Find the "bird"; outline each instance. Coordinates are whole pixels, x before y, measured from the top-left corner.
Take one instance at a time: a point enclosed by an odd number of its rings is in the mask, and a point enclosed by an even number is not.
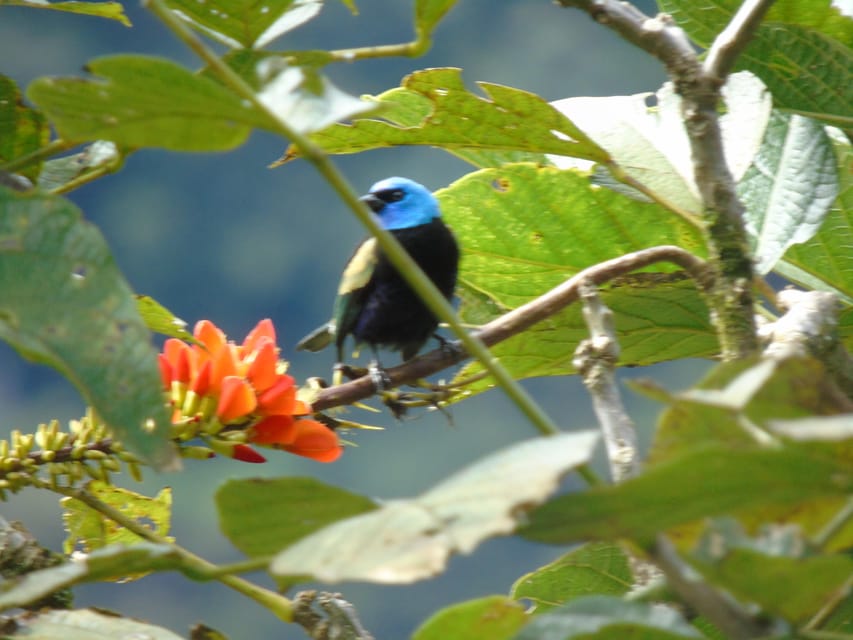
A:
[[[297,343],[296,350],[319,351],[334,342],[337,352],[337,367],[342,367],[345,341],[351,335],[357,346],[366,345],[372,349],[375,359],[371,366],[378,367],[378,348],[400,352],[403,362],[413,358],[436,331],[438,320],[389,261],[374,238],[370,236],[358,245],[343,272],[333,307],[332,318]],[[410,179],[399,177],[389,177],[374,184],[367,195],[360,198],[375,214],[382,227],[392,234],[448,300],[452,299],[456,284],[460,251],[454,234],[442,220],[438,201],[426,187]]]

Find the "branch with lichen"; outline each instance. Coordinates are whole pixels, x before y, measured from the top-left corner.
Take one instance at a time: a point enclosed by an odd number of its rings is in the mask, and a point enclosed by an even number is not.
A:
[[[734,181],[725,159],[718,113],[722,86],[738,55],[746,45],[771,4],[772,0],[747,0],[710,47],[704,62],[700,60],[683,31],[664,13],[652,19],[628,3],[611,0],[558,0],[562,6],[579,8],[664,64],[677,92],[682,98],[682,114],[691,148],[695,181],[698,186],[704,209],[704,229],[709,250],[709,268],[712,275],[707,295],[724,360],[732,360],[755,353],[758,349],[753,312],[753,266],[743,219],[744,208],[737,196]]]

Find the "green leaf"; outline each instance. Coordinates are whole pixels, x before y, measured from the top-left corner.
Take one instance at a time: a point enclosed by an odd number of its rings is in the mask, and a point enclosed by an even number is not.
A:
[[[643,203],[605,189],[591,186],[587,177],[575,172],[528,165],[512,165],[503,168],[473,172],[437,194],[446,220],[455,232],[463,248],[458,293],[463,302],[460,312],[464,321],[480,325],[539,296],[585,268],[632,251],[658,245],[675,244],[700,254],[705,253],[699,231],[676,215],[655,204]],[[709,323],[707,308],[693,286],[669,264],[659,264],[617,281],[603,291],[605,301],[615,311],[623,364],[647,364],[672,358],[709,356],[717,351],[717,341]],[[494,348],[495,353],[517,378],[571,373],[571,362],[577,342],[589,334],[577,304]],[[460,378],[481,370],[475,362],[462,371]],[[479,391],[491,384],[486,379],[470,387]]]
[[[348,517],[374,510],[378,506],[371,499],[323,483],[311,478],[266,479],[229,480],[218,489],[215,498],[222,531],[247,556],[271,555],[300,539],[329,524]]]
[[[103,640],[107,638],[144,638],[148,640],[182,640],[180,636],[163,627],[108,612],[91,609],[81,610],[55,610],[16,617],[9,627],[14,627],[14,631],[4,633],[5,638],[20,638],[29,640],[59,638],[66,640]]]
[[[0,0],[0,6],[20,6],[39,9],[47,9],[72,13],[87,15],[115,20],[127,27],[132,27],[131,22],[124,13],[123,5],[118,2],[88,2],[71,0],[67,1],[53,2],[38,0]]]
[[[115,544],[134,544],[141,541],[140,537],[77,499],[65,496],[60,501],[63,508],[63,522],[68,535],[63,544],[64,552],[69,555],[78,548],[87,553]],[[99,482],[90,482],[84,489],[108,505],[117,509],[128,517],[145,526],[161,537],[165,537],[170,530],[172,501],[171,490],[167,487],[163,489],[153,498],[122,488]]]
[[[137,295],[136,300],[139,313],[149,330],[164,335],[191,342],[195,341],[191,333],[186,330],[187,323],[179,318],[152,298],[144,295]]]
[[[554,106],[568,117],[587,135],[604,148],[628,175],[632,176],[676,209],[690,215],[699,216],[703,211],[694,177],[690,146],[683,120],[681,100],[669,82],[655,93],[655,107],[648,106],[649,93],[626,96],[568,98],[554,102]],[[726,111],[719,119],[728,164],[736,182],[743,175],[760,146],[771,108],[771,99],[761,82],[749,73],[731,74],[722,90]],[[550,155],[551,161],[560,168],[575,166],[575,161]]]
[[[738,58],[737,67],[755,73],[772,93],[775,107],[796,111],[842,128],[850,133],[853,129],[853,19],[844,15],[827,0],[781,0],[774,4],[764,21],[753,35],[751,42]],[[741,4],[737,0],[662,0],[659,4],[661,11],[671,14],[677,23],[701,46],[707,47]]]
[[[26,357],[55,367],[78,387],[86,400],[126,446],[157,467],[175,464],[175,452],[169,441],[170,426],[163,399],[160,375],[148,332],[137,311],[132,292],[116,266],[98,229],[81,219],[81,212],[64,199],[40,194],[19,194],[0,188],[0,336]]]
[[[278,37],[314,18],[322,8],[323,0],[218,0],[214,3],[198,2],[198,0],[167,0],[167,6],[173,10],[177,16],[201,32],[231,48],[262,48]]]
[[[519,603],[505,596],[495,595],[472,600],[449,606],[437,612],[421,625],[412,636],[412,640],[446,640],[450,638],[454,640],[510,640],[515,634],[528,620],[529,616]]]
[[[746,208],[745,223],[753,245],[753,252],[757,259],[756,270],[763,275],[770,271],[791,245],[808,241],[819,229],[838,193],[838,172],[832,146],[823,126],[811,119],[774,112],[769,123],[762,146],[752,165],[738,185],[738,193]]]
[[[415,6],[415,26],[418,33],[427,35],[431,34],[435,27],[449,10],[456,4],[456,0],[417,0]]]
[[[617,486],[599,487],[553,499],[530,514],[530,524],[519,532],[522,536],[538,541],[563,544],[588,539],[612,540],[626,538],[648,545],[657,533],[702,518],[766,508],[770,506],[802,504],[817,498],[845,495],[853,488],[853,472],[846,461],[820,455],[803,446],[788,446],[770,450],[740,450],[722,446],[706,446],[697,448],[650,468],[639,477]]]
[[[325,582],[356,580],[386,583],[407,583],[432,576],[441,571],[451,553],[469,553],[481,542],[487,538],[512,532],[525,511],[554,491],[560,478],[572,468],[589,461],[598,438],[596,432],[584,431],[525,441],[493,454],[464,469],[415,499],[389,501],[376,510],[338,522],[300,540],[276,556],[269,570],[276,576],[310,576]],[[524,478],[524,482],[507,483],[506,478]]]
[[[616,638],[630,638],[634,640],[675,640],[683,638],[702,638],[701,634],[686,621],[675,609],[656,604],[624,601],[618,598],[603,596],[591,596],[578,599],[554,611],[536,617],[516,636],[514,640],[568,640],[576,638],[608,640]]]
[[[689,562],[711,582],[723,588],[742,601],[758,604],[766,612],[798,625],[806,622],[819,611],[838,593],[842,592],[845,583],[853,572],[853,559],[843,554],[811,556],[803,554],[806,545],[796,528],[788,527],[769,528],[760,538],[748,538],[736,523],[723,522],[707,533]]]
[[[49,128],[43,114],[25,106],[22,102],[22,97],[14,81],[0,74],[0,164],[6,163],[35,151],[48,143],[50,134]],[[33,163],[20,173],[34,182],[40,170],[41,163]]]
[[[160,570],[173,570],[181,567],[181,556],[169,545],[161,545],[143,542],[129,547],[123,544],[104,547],[74,561],[26,574],[0,583],[0,611],[24,606],[37,601],[54,591],[82,583],[103,581],[127,575]],[[49,638],[66,636],[61,634],[43,636]]]
[[[597,542],[582,545],[547,565],[519,578],[513,586],[511,592],[512,598],[529,600],[533,606],[532,613],[540,614],[551,610],[579,597],[591,595],[623,595],[632,589],[634,581],[626,553],[619,545],[608,542]]]
[[[165,59],[128,55],[118,55],[91,60],[87,69],[98,78],[90,80],[75,78],[39,78],[28,87],[28,97],[43,109],[64,139],[82,142],[103,139],[128,147],[158,147],[181,151],[211,151],[231,149],[243,143],[249,135],[251,126],[265,127],[270,124],[263,115],[242,104],[239,98],[214,81],[195,74]]]
[[[480,97],[465,89],[460,70],[453,67],[418,71],[406,77],[401,88],[392,90],[375,98],[376,104],[390,107],[388,114],[380,112],[386,120],[358,118],[348,125],[335,125],[314,134],[312,138],[323,150],[333,154],[353,153],[369,149],[408,145],[428,145],[450,150],[483,150],[520,151],[569,155],[600,161],[607,160],[607,154],[581,134],[574,124],[540,97],[521,90],[484,82],[477,83],[487,97]],[[291,147],[279,163],[298,157],[298,151]],[[412,121],[413,114],[419,114],[418,121]],[[397,124],[404,119],[407,124]]]
[[[817,234],[805,243],[792,246],[786,253],[782,262],[776,265],[776,270],[792,280],[822,290],[833,290],[849,303],[853,303],[853,253],[849,249],[853,244],[853,146],[848,142],[837,142],[835,146],[839,180],[839,193]],[[814,282],[804,282],[804,276],[812,278]],[[798,273],[791,273],[790,268],[796,269]]]

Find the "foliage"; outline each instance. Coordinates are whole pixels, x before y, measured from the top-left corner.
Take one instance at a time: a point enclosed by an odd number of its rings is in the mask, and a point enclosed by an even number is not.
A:
[[[736,194],[744,205],[742,255],[722,255],[690,124],[689,90],[683,76],[653,92],[630,96],[574,97],[552,103],[528,92],[483,81],[473,93],[459,68],[414,70],[394,89],[359,99],[336,88],[323,74],[323,66],[381,56],[415,56],[429,48],[433,32],[455,3],[451,0],[416,0],[413,42],[348,50],[275,52],[270,43],[314,18],[321,0],[148,0],[153,13],[203,59],[195,69],[161,57],[121,54],[91,60],[86,78],[38,78],[23,93],[9,77],[0,78],[0,335],[24,357],[52,366],[74,383],[92,410],[65,433],[55,421],[0,442],[0,493],[41,490],[62,494],[68,533],[65,552],[82,545],[83,557],[10,577],[0,586],[0,608],[22,607],[74,585],[174,570],[193,580],[218,580],[316,637],[327,637],[366,638],[353,611],[334,597],[321,602],[322,617],[311,609],[312,597],[285,597],[237,575],[264,568],[285,588],[304,581],[407,583],[441,573],[451,553],[473,553],[483,541],[502,534],[573,547],[557,560],[521,576],[506,592],[448,606],[421,623],[415,639],[702,638],[772,636],[853,638],[850,551],[853,546],[853,431],[850,427],[853,369],[846,351],[853,343],[853,150],[853,22],[824,0],[779,0],[767,14],[728,75],[719,106],[720,140]],[[267,320],[236,345],[210,321],[199,322],[193,333],[152,297],[132,292],[100,232],[62,195],[122,168],[124,159],[141,148],[225,152],[242,144],[255,129],[279,135],[288,145],[278,165],[302,158],[312,163],[358,217],[372,223],[328,156],[402,145],[434,146],[467,161],[474,169],[437,193],[445,217],[464,249],[458,288],[461,321],[502,331],[489,356],[468,361],[450,384],[384,397],[397,413],[409,405],[457,402],[500,384],[545,434],[474,462],[418,497],[381,502],[308,478],[228,479],[215,496],[222,530],[247,560],[227,568],[208,563],[169,537],[170,491],[150,499],[110,484],[122,465],[138,480],[140,465],[174,469],[180,456],[265,461],[249,443],[332,463],[342,452],[339,433],[361,426],[312,403],[354,404],[353,386],[295,385]],[[599,436],[587,430],[560,434],[514,380],[583,373],[594,397],[599,393],[575,347],[589,335],[590,311],[553,297],[596,264],[613,261],[614,272],[596,276],[603,302],[614,312],[620,367],[718,355],[726,329],[712,280],[726,276],[727,260],[755,266],[756,281],[740,278],[731,298],[757,289],[768,299],[753,309],[764,318],[767,352],[718,364],[697,387],[675,394],[648,382],[637,388],[664,405],[642,473],[618,484],[602,484],[588,466]],[[161,627],[87,610],[51,611],[8,619],[3,637],[128,636],[175,637]],[[734,0],[661,0],[660,6],[697,46],[709,49],[739,7]],[[798,310],[803,297],[777,296],[764,276],[773,271],[805,290],[834,293],[814,317]],[[89,14],[128,23],[118,3],[0,1],[9,4]],[[619,271],[620,259],[659,245],[670,245],[686,259]],[[513,324],[532,304],[547,308],[546,319],[522,330]],[[575,472],[592,486],[554,496],[564,475]],[[459,333],[461,325],[427,294],[424,300]],[[171,335],[158,362],[150,332]],[[379,233],[376,241],[392,256],[394,246]],[[220,637],[215,631],[198,629],[193,637]],[[0,551],[15,539],[0,531]]]

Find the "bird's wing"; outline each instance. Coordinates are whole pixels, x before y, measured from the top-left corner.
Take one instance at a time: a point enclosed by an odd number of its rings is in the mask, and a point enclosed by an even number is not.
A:
[[[368,238],[359,245],[344,270],[338,289],[338,296],[345,296],[365,287],[373,274],[378,260],[378,252],[375,238]]]

